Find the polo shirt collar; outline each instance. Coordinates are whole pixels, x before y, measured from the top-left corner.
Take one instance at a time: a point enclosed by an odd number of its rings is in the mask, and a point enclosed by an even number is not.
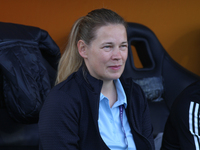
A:
[[[119,79],[115,80],[114,81],[116,87],[117,93],[118,97],[117,95],[117,100],[114,104],[113,107],[117,107],[121,105],[124,105],[125,109],[127,106],[127,99],[125,93],[125,92]],[[100,101],[102,101],[105,97],[107,100],[107,96],[106,98],[101,92],[100,97]]]

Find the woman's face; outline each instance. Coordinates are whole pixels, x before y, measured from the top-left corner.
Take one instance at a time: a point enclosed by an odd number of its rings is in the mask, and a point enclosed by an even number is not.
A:
[[[128,48],[127,35],[126,30],[124,26],[120,24],[110,24],[112,25],[103,26],[99,28],[96,32],[96,38],[88,45],[86,45],[85,50],[85,55],[84,60],[87,67],[91,75],[96,78],[105,81],[117,79],[120,77],[124,69],[124,68],[128,53]]]

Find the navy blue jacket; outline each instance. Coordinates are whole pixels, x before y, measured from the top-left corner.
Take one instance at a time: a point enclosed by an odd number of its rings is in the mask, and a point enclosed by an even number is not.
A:
[[[166,123],[164,133],[163,135],[162,150],[198,150],[200,146],[200,108],[199,110],[200,102],[200,81],[194,83],[189,86],[178,96],[174,102],[170,111],[170,114]]]
[[[103,141],[99,132],[98,125],[98,115],[100,94],[103,82],[94,78],[87,73],[83,77],[83,72],[81,67],[78,72],[72,74],[68,79],[54,87],[47,97],[40,113],[39,126],[40,146],[40,150],[99,150],[107,150],[109,149]],[[127,106],[126,113],[136,145],[137,150],[154,150],[153,132],[150,119],[148,106],[147,101],[143,92],[139,86],[132,81],[132,79],[125,80],[121,79],[122,84],[127,96]]]
[[[50,36],[46,31],[39,28],[17,24],[0,22],[0,108],[6,108],[11,117],[16,121],[20,123],[36,123],[38,120],[40,110],[44,100],[54,84],[57,70],[57,66],[60,58],[60,52],[59,48]]]

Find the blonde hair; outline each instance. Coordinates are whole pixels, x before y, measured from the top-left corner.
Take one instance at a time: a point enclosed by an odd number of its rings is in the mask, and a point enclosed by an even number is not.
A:
[[[123,18],[113,11],[112,10],[101,8],[103,9],[97,9],[92,11],[87,14],[87,16],[79,18],[74,24],[70,32],[68,44],[60,60],[58,67],[58,72],[57,76],[56,83],[57,84],[63,81],[68,78],[69,75],[78,70],[83,63],[84,61],[83,59],[78,52],[77,43],[79,40],[83,40],[88,46],[90,44],[92,40],[94,40],[96,36],[95,35],[97,29],[103,26],[110,24],[121,24],[125,26],[126,29],[126,23]]]
[[[63,81],[72,73],[78,70],[81,65],[82,65],[83,59],[79,54],[78,52],[77,45],[74,43],[77,43],[75,35],[76,36],[78,33],[78,26],[79,22],[84,18],[79,18],[74,24],[71,30],[69,38],[68,44],[59,62],[56,83],[57,84]]]

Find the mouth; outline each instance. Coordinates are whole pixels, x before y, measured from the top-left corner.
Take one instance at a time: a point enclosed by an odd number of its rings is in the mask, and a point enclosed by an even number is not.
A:
[[[116,65],[108,67],[111,68],[113,70],[119,70],[120,69],[122,65]]]

